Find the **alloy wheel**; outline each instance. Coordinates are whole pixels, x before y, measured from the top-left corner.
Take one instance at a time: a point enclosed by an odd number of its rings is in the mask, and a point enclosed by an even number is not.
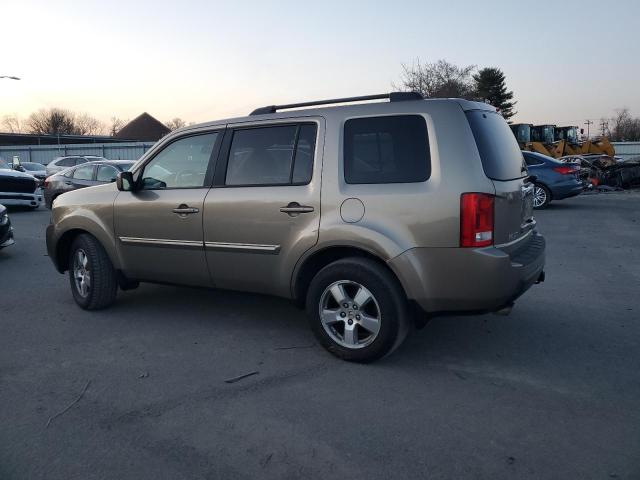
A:
[[[324,291],[320,299],[319,312],[323,328],[333,341],[343,347],[351,349],[362,348],[371,344],[376,338],[380,330],[381,320],[381,311],[377,301],[369,290],[360,284],[349,280],[340,280],[328,286]]]
[[[88,267],[88,258],[85,251],[82,249],[77,249],[74,258],[74,264],[73,271],[75,284],[77,292],[85,299],[89,294],[91,286],[91,273]]]
[[[538,185],[536,185],[534,191],[533,205],[537,208],[543,205],[547,202],[547,194],[544,188]]]

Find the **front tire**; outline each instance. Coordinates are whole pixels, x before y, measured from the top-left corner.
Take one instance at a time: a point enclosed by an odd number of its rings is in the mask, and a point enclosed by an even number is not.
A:
[[[407,301],[400,285],[390,271],[371,259],[354,257],[336,261],[323,268],[313,279],[308,290],[306,305],[311,328],[320,343],[332,354],[344,360],[365,363],[374,361],[390,353],[398,347],[406,337],[410,323],[410,314]]]
[[[97,310],[105,308],[114,303],[117,292],[117,277],[116,272],[103,246],[92,236],[88,234],[81,234],[73,241],[70,252],[68,265],[70,285],[74,299],[81,308],[88,310]]]

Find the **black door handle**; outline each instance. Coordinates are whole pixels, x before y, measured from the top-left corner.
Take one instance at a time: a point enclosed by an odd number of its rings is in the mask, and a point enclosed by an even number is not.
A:
[[[302,213],[309,213],[314,211],[314,206],[307,206],[301,205],[297,202],[290,202],[288,205],[280,208],[280,212],[286,213],[291,216],[296,216]]]

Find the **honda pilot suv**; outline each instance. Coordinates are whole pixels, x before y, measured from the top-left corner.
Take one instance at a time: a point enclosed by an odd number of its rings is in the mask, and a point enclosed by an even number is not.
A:
[[[118,174],[117,182],[66,193],[55,199],[47,237],[48,254],[61,274],[68,270],[72,295],[80,307],[89,310],[105,308],[115,301],[118,288],[130,289],[145,281],[256,292],[286,297],[305,307],[314,333],[325,348],[342,359],[363,362],[375,360],[395,350],[417,320],[444,313],[484,313],[510,309],[515,299],[544,276],[545,241],[537,232],[532,213],[533,189],[519,147],[505,120],[489,105],[457,99],[424,99],[414,92],[397,93],[264,107],[245,117],[185,127],[164,137],[129,170]]]

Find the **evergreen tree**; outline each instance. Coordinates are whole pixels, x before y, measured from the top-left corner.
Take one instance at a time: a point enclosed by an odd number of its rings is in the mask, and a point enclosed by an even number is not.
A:
[[[492,67],[488,67],[482,69],[473,76],[475,83],[476,95],[482,99],[487,101],[493,106],[497,108],[504,118],[508,120],[517,113],[513,109],[516,103],[512,101],[514,95],[512,91],[507,90],[504,73],[498,68]]]

